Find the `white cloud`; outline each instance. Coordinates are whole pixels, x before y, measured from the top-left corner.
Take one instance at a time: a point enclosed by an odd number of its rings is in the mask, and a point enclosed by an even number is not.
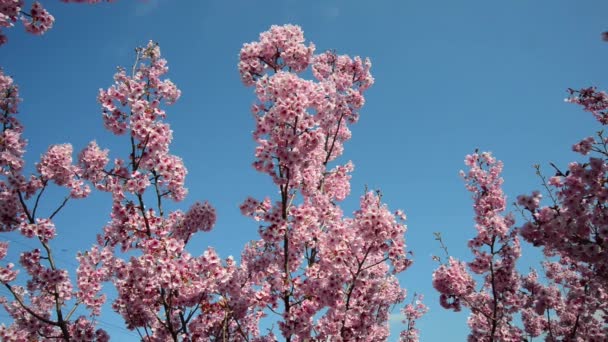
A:
[[[401,313],[395,313],[389,315],[389,324],[400,323],[405,319],[405,315]]]
[[[337,18],[340,14],[341,12],[339,7],[335,5],[331,5],[323,8],[323,15],[328,18]]]
[[[145,16],[151,13],[155,10],[160,6],[161,0],[141,0],[136,4],[135,11],[135,15],[138,16]]]

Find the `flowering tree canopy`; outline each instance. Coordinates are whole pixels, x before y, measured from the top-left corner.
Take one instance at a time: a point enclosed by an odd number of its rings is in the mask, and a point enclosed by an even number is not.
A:
[[[470,341],[521,341],[526,335],[529,339],[544,335],[547,341],[604,341],[608,336],[608,268],[607,263],[608,215],[607,140],[601,130],[596,137],[588,137],[573,146],[574,151],[583,155],[594,154],[586,162],[571,162],[565,172],[553,165],[557,174],[546,180],[538,170],[552,205],[541,206],[542,195],[540,191],[518,196],[517,203],[526,219],[522,227],[515,229],[512,214],[500,215],[505,209],[505,198],[501,190],[502,180],[499,176],[503,164],[487,153],[467,156],[465,163],[471,168],[465,176],[468,189],[474,193],[476,219],[478,235],[468,242],[475,259],[466,265],[452,258],[436,270],[433,277],[433,285],[439,292],[442,306],[459,312],[461,304],[470,309],[469,325],[471,329]],[[580,90],[570,90],[569,102],[581,105],[603,125],[607,124],[608,95],[593,88],[587,88]],[[532,270],[528,275],[520,275],[514,266],[521,253],[518,234],[535,246],[541,247],[547,259],[542,265],[545,281],[539,279],[539,272]],[[473,273],[483,275],[484,282],[479,291],[475,289],[476,283],[467,268]],[[520,329],[514,323],[514,314],[519,314],[523,325]]]
[[[169,153],[172,134],[164,107],[178,101],[181,91],[163,75],[169,70],[156,43],[137,49],[133,68],[119,68],[112,86],[98,93],[105,128],[128,141],[130,148],[126,157],[110,162],[109,153],[93,141],[72,161],[72,145],[52,145],[36,166],[36,173],[28,177],[23,174],[25,143],[17,117],[18,91],[11,78],[2,75],[3,134],[2,139],[2,231],[19,230],[25,237],[38,240],[42,248],[23,253],[20,262],[30,276],[26,288],[13,284],[19,271],[10,263],[1,269],[2,282],[14,296],[2,300],[14,323],[0,329],[4,340],[51,338],[105,341],[110,336],[94,325],[107,299],[102,287],[112,283],[118,294],[111,308],[122,316],[128,329],[136,330],[143,340],[197,341],[201,340],[276,341],[276,332],[261,333],[259,326],[261,318],[271,314],[279,323],[280,334],[288,341],[323,340],[383,340],[389,337],[388,320],[390,309],[406,297],[395,276],[412,264],[405,251],[405,216],[402,211],[391,212],[381,201],[380,192],[365,192],[352,219],[344,216],[339,204],[350,192],[349,178],[353,163],[331,166],[340,155],[351,134],[348,126],[356,122],[364,101],[363,92],[373,84],[370,61],[329,52],[315,54],[314,44],[305,45],[302,29],[296,26],[275,26],[260,35],[260,41],[243,45],[239,69],[244,85],[254,86],[259,100],[252,108],[256,126],[254,137],[257,143],[254,168],[271,176],[281,196],[277,200],[247,198],[240,210],[260,223],[260,240],[246,245],[239,264],[231,258],[222,260],[211,247],[196,257],[185,249],[193,234],[212,229],[216,219],[215,209],[207,202],[197,202],[187,211],[166,212],[163,207],[164,200],[182,201],[187,195],[184,182],[187,171],[181,159]],[[55,236],[54,216],[72,199],[86,197],[94,189],[112,195],[111,217],[92,249],[79,254],[75,285],[66,271],[55,266],[50,242]],[[68,194],[49,217],[38,217],[37,209],[44,190],[51,183],[67,189]],[[403,309],[409,325],[401,340],[417,341],[415,322],[427,309],[419,300]],[[77,306],[88,308],[88,316],[72,317]],[[310,68],[316,80],[307,80],[298,75]],[[1,244],[0,257],[5,257],[8,245]]]
[[[406,213],[390,209],[379,190],[363,192],[352,214],[345,213],[344,204],[351,192],[352,162],[340,160],[365,103],[366,91],[374,84],[370,59],[339,54],[335,49],[319,53],[297,25],[274,26],[241,48],[237,67],[242,83],[256,94],[251,110],[255,148],[252,168],[271,179],[270,195],[263,198],[246,197],[238,209],[255,223],[259,236],[245,245],[238,259],[220,256],[213,247],[195,251],[191,242],[196,234],[214,229],[217,213],[208,201],[193,201],[186,210],[167,210],[186,200],[186,165],[171,149],[173,139],[168,108],[179,100],[182,92],[167,76],[169,69],[157,42],[136,49],[133,65],[117,70],[109,87],[98,90],[103,126],[128,148],[111,159],[109,150],[93,140],[76,154],[71,144],[52,145],[28,168],[25,156],[27,141],[19,116],[19,86],[0,68],[0,233],[19,234],[34,246],[22,252],[17,260],[10,260],[8,242],[0,242],[0,285],[5,289],[0,304],[11,321],[0,325],[1,341],[108,341],[111,333],[98,326],[104,311],[113,310],[142,341],[388,341],[391,317],[408,297],[397,278],[412,266],[412,253],[406,246]],[[516,197],[523,223],[508,208],[502,180],[503,163],[488,152],[476,152],[465,157],[466,170],[460,173],[472,197],[476,233],[468,242],[471,260],[466,262],[447,255],[431,277],[442,307],[455,311],[468,310],[469,341],[528,341],[539,337],[549,341],[607,341],[608,330],[608,139],[602,131],[575,144],[571,149],[587,158],[561,169],[552,164],[556,175],[546,179],[536,167],[545,189]],[[74,200],[84,199],[94,192],[105,193],[111,200],[108,222],[76,257],[78,265],[75,270],[60,267],[56,255],[59,215]],[[28,33],[41,35],[53,26],[54,17],[37,1],[27,8],[23,0],[0,0],[0,30],[12,27],[20,20]],[[608,94],[592,87],[569,91],[569,102],[583,106],[603,126],[608,125]],[[397,337],[403,342],[419,341],[418,320],[428,311],[421,294],[413,294],[396,316],[406,326]],[[542,250],[545,257],[542,268],[522,274],[518,267],[522,253],[521,239]],[[98,3],[102,0],[61,0],[65,2]],[[8,41],[0,31],[0,46]],[[110,290],[117,298],[108,300]]]

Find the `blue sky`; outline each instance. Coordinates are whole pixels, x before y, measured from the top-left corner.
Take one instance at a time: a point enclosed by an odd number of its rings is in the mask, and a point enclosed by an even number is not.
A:
[[[254,125],[248,109],[255,98],[251,90],[241,85],[236,67],[240,47],[274,24],[292,23],[302,26],[307,39],[315,43],[318,51],[334,49],[341,53],[371,57],[376,84],[366,93],[367,100],[341,161],[353,160],[352,196],[343,205],[351,213],[366,186],[383,190],[384,199],[392,209],[402,208],[408,216],[407,246],[415,253],[415,263],[399,280],[411,292],[423,293],[431,310],[419,323],[422,341],[466,340],[466,313],[449,313],[438,306],[438,296],[431,286],[431,274],[437,265],[430,256],[442,253],[431,233],[441,231],[452,255],[467,259],[466,241],[475,234],[470,197],[459,177],[465,155],[477,148],[490,151],[505,162],[505,189],[511,201],[518,195],[540,188],[532,165],[564,164],[577,158],[570,145],[598,130],[591,115],[564,101],[567,87],[607,86],[605,63],[608,49],[599,34],[606,30],[608,5],[605,1],[408,1],[356,1],[336,0],[314,1],[222,1],[120,0],[111,4],[81,5],[47,1],[43,3],[56,18],[55,27],[43,37],[27,35],[20,26],[6,31],[10,43],[0,48],[0,65],[21,87],[22,104],[20,114],[30,143],[27,156],[30,166],[50,144],[71,142],[78,151],[93,139],[117,156],[125,156],[127,142],[104,131],[96,98],[98,89],[110,86],[116,66],[131,66],[134,48],[152,39],[159,43],[170,68],[169,78],[182,90],[182,99],[166,110],[175,136],[171,151],[183,158],[188,169],[189,198],[174,207],[185,209],[194,201],[208,199],[218,210],[218,222],[213,232],[198,236],[189,247],[194,255],[210,244],[223,256],[238,256],[244,243],[257,237],[257,223],[241,216],[237,206],[247,197],[277,196],[269,178],[252,170],[254,143],[250,135]],[[97,194],[86,200],[74,202],[58,217],[58,238],[54,241],[60,263],[72,269],[76,252],[90,247],[109,216],[110,197]],[[119,319],[108,310],[101,319],[117,341],[130,340]],[[34,243],[14,235],[0,237],[16,241],[11,252]],[[525,247],[522,265],[535,264],[539,255]]]

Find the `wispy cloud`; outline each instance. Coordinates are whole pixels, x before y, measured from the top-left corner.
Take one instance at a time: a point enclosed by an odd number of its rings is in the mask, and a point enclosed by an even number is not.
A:
[[[322,10],[323,15],[327,18],[332,19],[337,18],[341,13],[340,8],[335,4],[331,4],[331,5],[323,7]]]
[[[160,5],[162,1],[163,0],[140,0],[137,4],[135,8],[135,15],[138,16],[145,16],[151,13],[157,9]]]
[[[401,324],[404,319],[405,319],[405,315],[401,313],[395,313],[389,315],[389,324]]]

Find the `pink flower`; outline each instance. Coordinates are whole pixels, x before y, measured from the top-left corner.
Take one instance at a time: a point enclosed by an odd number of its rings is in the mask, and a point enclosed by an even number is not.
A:
[[[594,137],[587,137],[572,147],[573,151],[577,152],[583,155],[587,155],[591,150],[594,144],[595,144],[595,141]]]
[[[28,17],[23,17],[22,20],[25,27],[28,32],[38,35],[40,35],[44,33],[52,27],[54,22],[54,18],[49,12],[44,9],[40,3],[36,1],[33,4]]]
[[[212,228],[215,223],[216,219],[216,213],[214,208],[207,202],[202,203],[198,202],[191,207],[185,215],[183,224],[193,233],[199,230],[208,231]]]

